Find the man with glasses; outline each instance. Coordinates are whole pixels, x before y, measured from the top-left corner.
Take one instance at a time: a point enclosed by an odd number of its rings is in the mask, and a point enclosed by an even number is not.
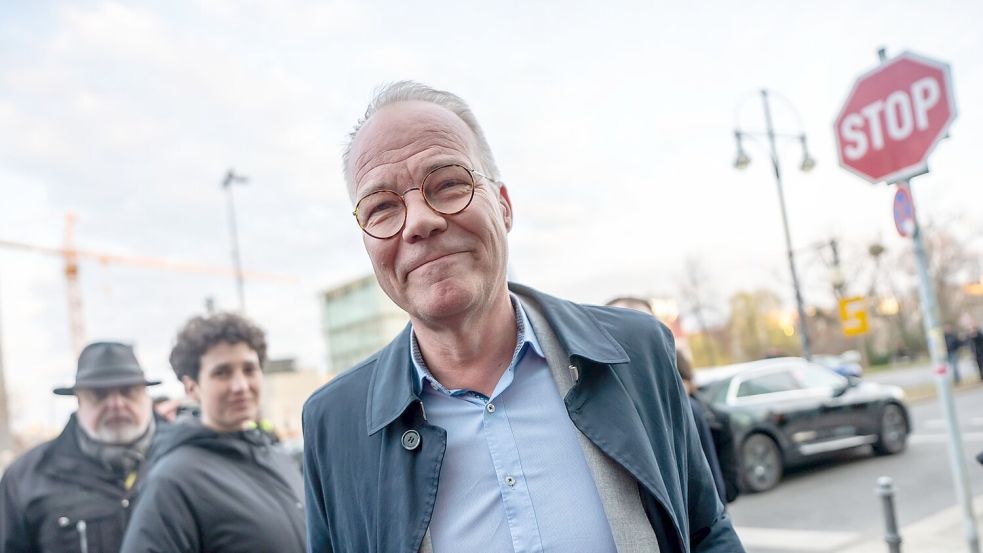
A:
[[[29,451],[11,465],[0,481],[0,551],[7,553],[118,553],[128,518],[132,493],[148,450],[155,435],[156,423],[146,386],[160,384],[146,379],[131,346],[115,342],[96,342],[87,346],[79,356],[75,385],[71,387],[54,389],[56,395],[76,395],[78,408],[58,437]]]
[[[409,81],[384,87],[356,127],[342,161],[355,216],[380,287],[410,316],[410,324],[390,345],[313,394],[304,407],[305,466],[309,543],[314,552],[464,551],[499,552],[739,552],[743,550],[716,492],[674,364],[672,336],[651,317],[615,308],[577,305],[507,281],[508,235],[514,221],[511,202],[483,133],[469,107],[458,96]]]

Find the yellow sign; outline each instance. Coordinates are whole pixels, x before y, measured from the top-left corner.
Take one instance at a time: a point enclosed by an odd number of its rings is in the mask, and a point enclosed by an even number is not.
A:
[[[843,334],[847,337],[865,335],[869,330],[869,322],[868,313],[866,307],[865,298],[858,296],[856,297],[844,298],[839,301],[839,310]]]

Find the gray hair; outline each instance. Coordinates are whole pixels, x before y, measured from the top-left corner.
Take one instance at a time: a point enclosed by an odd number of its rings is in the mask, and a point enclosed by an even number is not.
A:
[[[358,132],[371,116],[386,106],[407,101],[422,101],[432,103],[445,108],[457,115],[472,130],[477,142],[480,167],[492,181],[498,182],[500,177],[492,152],[481,127],[471,109],[463,99],[452,93],[436,89],[414,81],[405,80],[384,85],[379,89],[350,134],[343,155],[343,170],[350,197],[354,202],[354,176],[350,169],[352,146]]]

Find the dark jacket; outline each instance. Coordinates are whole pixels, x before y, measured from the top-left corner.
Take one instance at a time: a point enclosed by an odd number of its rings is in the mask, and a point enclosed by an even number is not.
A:
[[[724,502],[726,498],[726,487],[717,454],[710,426],[708,420],[707,410],[699,399],[689,395],[689,401],[700,440],[701,448],[707,460],[718,496]]]
[[[84,551],[91,553],[118,553],[129,515],[132,488],[128,491],[125,485],[126,475],[114,472],[101,463],[83,454],[78,443],[78,423],[74,413],[58,438],[33,448],[12,464],[0,480],[0,550],[4,553],[74,553]]]
[[[675,352],[670,332],[649,316],[618,308],[584,306],[554,298],[519,285],[509,285],[526,303],[544,314],[579,377],[564,400],[570,420],[594,444],[636,479],[643,507],[664,552],[739,553],[743,550],[716,492],[696,434],[688,402],[672,360]],[[419,550],[432,515],[446,441],[446,431],[428,423],[415,393],[407,327],[389,346],[315,392],[304,406],[303,423],[305,442],[305,489],[308,507],[308,535],[313,552],[408,553]],[[402,438],[409,429],[419,432],[420,443]]]
[[[734,442],[733,431],[729,414],[707,403],[703,403],[707,420],[711,433],[720,469],[724,482],[724,498],[726,503],[730,503],[736,500],[740,494],[740,473],[738,456],[736,446]]]
[[[953,332],[945,332],[944,335],[947,351],[950,354],[955,354],[959,348],[961,348],[964,344],[957,334]]]
[[[150,454],[149,465],[122,547],[123,553],[200,553],[301,553],[306,550],[301,476],[296,464],[284,453],[275,448],[267,434],[259,430],[220,433],[203,426],[196,420],[172,425],[160,438]]]

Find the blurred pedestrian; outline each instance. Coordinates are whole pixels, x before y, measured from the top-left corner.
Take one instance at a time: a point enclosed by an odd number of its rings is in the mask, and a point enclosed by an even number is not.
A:
[[[146,387],[160,382],[147,380],[131,346],[116,342],[96,342],[85,347],[79,356],[74,386],[54,389],[56,395],[75,395],[79,406],[57,438],[33,448],[12,464],[0,481],[0,552],[9,553],[118,553],[130,512],[129,507],[151,443],[160,434]]]
[[[983,380],[983,330],[978,326],[974,325],[966,340],[972,345],[974,356],[980,379]]]
[[[410,324],[385,348],[315,392],[303,407],[305,479],[311,552],[470,551],[674,551],[735,553],[744,551],[715,490],[674,364],[670,331],[651,317],[621,309],[573,303],[507,280],[508,235],[513,223],[512,204],[474,114],[459,96],[405,80],[381,88],[353,133],[342,162],[356,221],[380,286],[409,316]],[[564,262],[575,268],[585,260],[571,259]]]
[[[180,416],[150,453],[150,466],[122,546],[123,553],[177,552],[188,553],[303,553],[306,549],[301,474],[293,460],[273,445],[269,434],[258,426],[267,345],[264,333],[247,319],[233,313],[192,318],[179,333],[169,361],[189,396],[200,404],[200,419]]]
[[[944,326],[944,336],[946,347],[949,366],[952,373],[952,377],[954,384],[958,385],[960,382],[960,376],[958,366],[958,352],[963,343],[951,323]]]
[[[696,395],[697,387],[693,381],[692,368],[687,358],[677,350],[676,355],[677,369],[683,382],[683,386],[687,393],[699,434],[702,448],[714,479],[719,497],[724,501],[726,497],[726,486],[717,454],[708,420],[707,409]]]
[[[174,422],[177,417],[177,412],[180,405],[180,401],[176,399],[172,399],[166,396],[157,396],[152,399],[153,409],[157,416],[169,422]]]
[[[718,494],[722,501],[729,503],[735,500],[739,494],[739,471],[736,451],[733,444],[733,435],[728,414],[715,409],[701,400],[697,393],[697,387],[693,379],[692,365],[686,356],[676,349],[676,366],[689,400],[700,438],[702,448],[712,473]],[[610,300],[607,305],[632,309],[655,316],[649,302],[639,297],[624,296]]]

